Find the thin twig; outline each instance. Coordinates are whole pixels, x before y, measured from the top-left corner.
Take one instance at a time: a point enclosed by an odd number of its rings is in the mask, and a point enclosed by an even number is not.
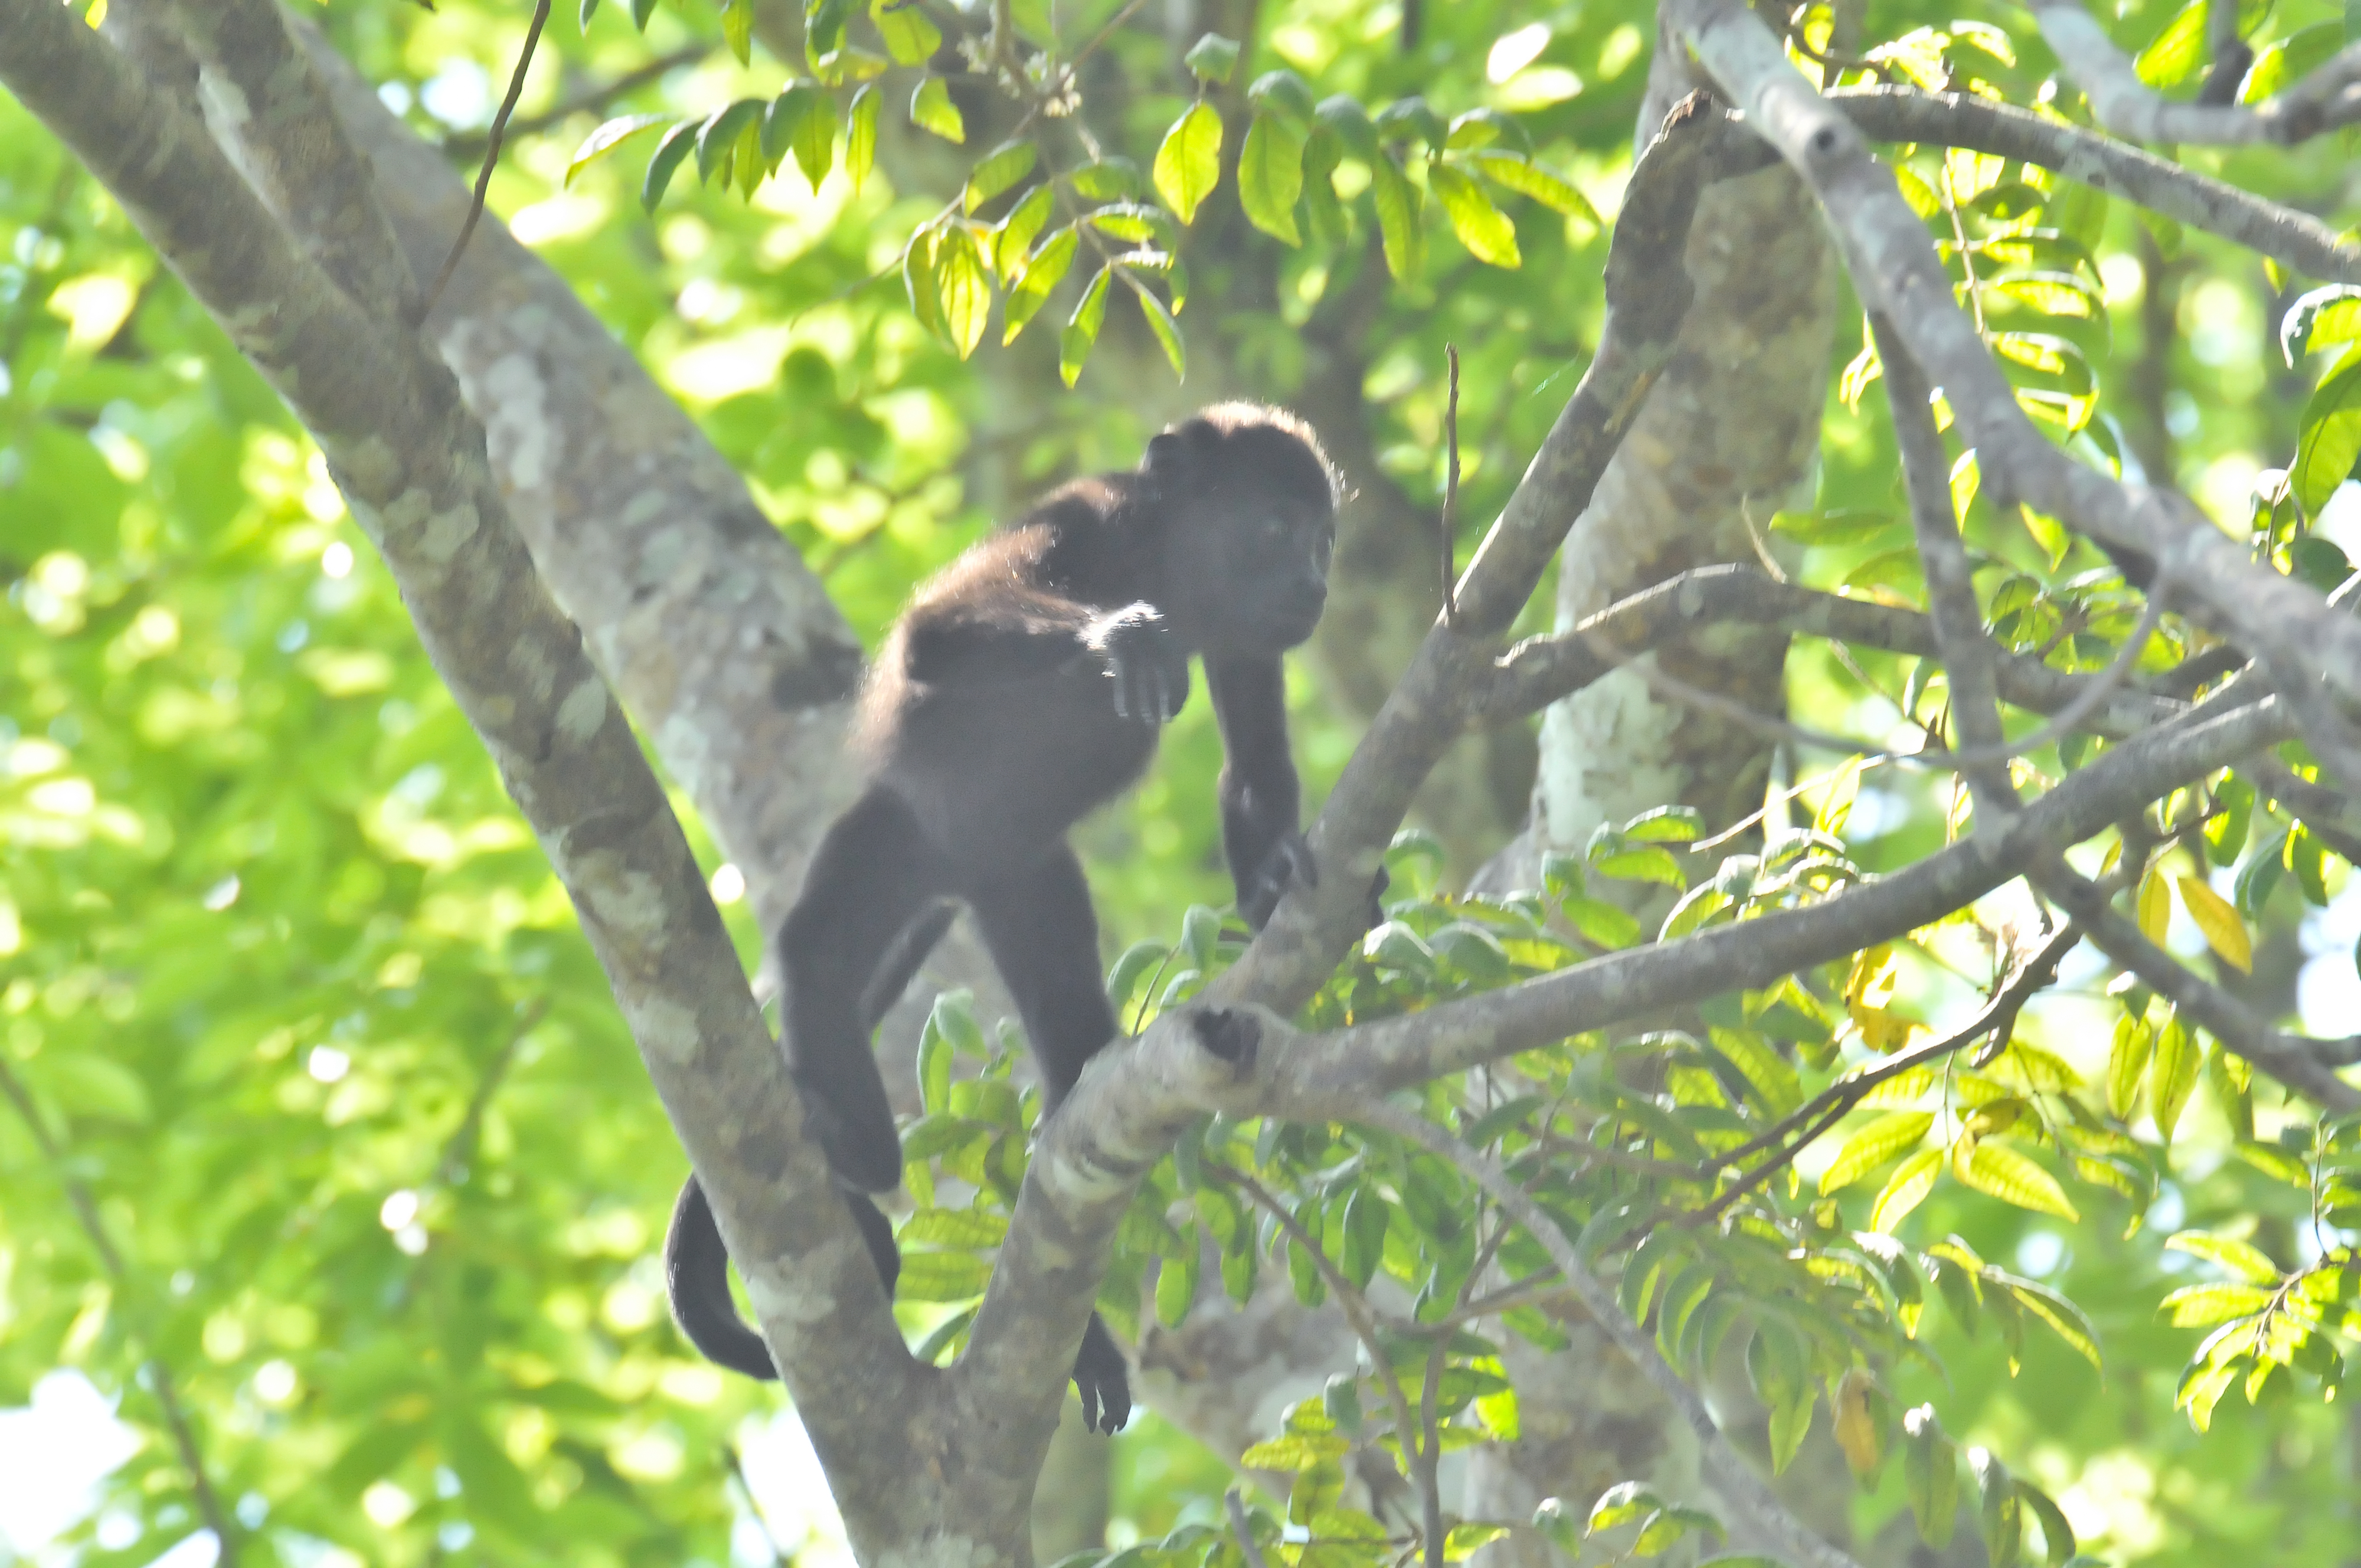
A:
[[[1373,1309],[1365,1297],[1340,1271],[1289,1211],[1253,1177],[1221,1161],[1206,1161],[1202,1169],[1242,1191],[1273,1218],[1286,1234],[1305,1251],[1331,1290],[1368,1356],[1392,1406],[1405,1462],[1415,1464],[1417,1424],[1378,1332]]]
[[[1268,1568],[1258,1543],[1253,1538],[1250,1520],[1240,1487],[1233,1486],[1226,1491],[1224,1498],[1225,1506],[1234,1534],[1249,1568]]]
[[[240,1541],[207,1472],[194,1431],[168,1365],[153,1355],[142,1363],[148,1388],[158,1402],[203,1519],[216,1539],[218,1568],[236,1568]],[[93,1196],[85,1183],[68,1173],[63,1147],[48,1128],[27,1090],[5,1058],[0,1058],[0,1091],[15,1107],[45,1160],[56,1169],[59,1181],[105,1274],[120,1288],[129,1281],[126,1265],[104,1227]]]
[[[1882,1083],[1958,1050],[1985,1035],[2012,1025],[2029,997],[2054,981],[2056,966],[2082,937],[2081,927],[2070,923],[2055,934],[2006,981],[1973,1019],[1950,1034],[1889,1057],[1856,1075],[1839,1080],[1757,1137],[1705,1163],[1708,1175],[1785,1143],[1798,1127],[1816,1122],[1832,1108],[1840,1117]],[[1773,1168],[1810,1142],[1809,1136],[1797,1141],[1762,1168]],[[1707,1213],[1719,1212],[1719,1203]]]
[[[429,316],[459,262],[481,218],[489,189],[511,117],[522,93],[529,66],[550,13],[550,0],[537,0],[527,35],[517,60],[507,93],[490,128],[467,218],[431,288],[427,291],[413,324],[422,323]]]
[[[577,115],[598,112],[614,101],[680,67],[698,60],[710,52],[708,45],[699,43],[680,47],[582,93],[548,110],[510,122],[506,137],[524,137],[551,129]],[[481,159],[490,142],[484,133],[463,133],[444,138],[440,148],[446,156],[461,159]]]
[[[550,999],[545,996],[535,997],[480,1077],[459,1124],[446,1142],[445,1151],[434,1169],[433,1180],[447,1186],[458,1179],[471,1159],[483,1120],[492,1098],[504,1079],[524,1039],[549,1012]]]
[[[1445,343],[1448,387],[1445,422],[1447,455],[1445,486],[1439,529],[1440,567],[1444,627],[1456,630],[1456,598],[1455,553],[1457,494],[1461,474],[1458,430],[1460,364],[1455,345]]]
[[[749,1514],[771,1552],[774,1563],[786,1564],[794,1562],[793,1555],[787,1552],[773,1530],[749,1482],[739,1448],[734,1441],[725,1439],[720,1445],[730,1471],[745,1502]]]
[[[1417,1144],[1469,1173],[1545,1251],[1599,1328],[1669,1402],[1698,1439],[1704,1478],[1769,1548],[1809,1568],[1859,1568],[1854,1560],[1820,1539],[1793,1515],[1726,1439],[1702,1398],[1664,1358],[1653,1337],[1625,1314],[1614,1293],[1582,1264],[1566,1232],[1495,1161],[1416,1113],[1387,1102],[1365,1098],[1351,1107],[1350,1119]]]

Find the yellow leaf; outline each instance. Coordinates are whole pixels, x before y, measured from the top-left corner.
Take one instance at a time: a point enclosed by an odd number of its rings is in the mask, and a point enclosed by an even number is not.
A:
[[[2184,875],[2177,879],[2183,905],[2214,952],[2223,959],[2242,971],[2251,972],[2252,950],[2250,936],[2234,906],[2201,878]]]
[[[1872,1384],[1869,1374],[1858,1367],[1849,1370],[1839,1383],[1834,1400],[1834,1434],[1854,1475],[1864,1475],[1875,1468],[1881,1456],[1881,1434],[1870,1409],[1868,1398]]]
[[[2151,942],[2160,947],[2165,944],[2169,927],[2171,903],[2169,887],[2158,868],[2151,868],[2142,881],[2137,900],[2137,924],[2142,933]]]
[[[1819,1179],[1818,1190],[1823,1194],[1831,1193],[1863,1179],[1890,1157],[1916,1146],[1934,1122],[1933,1113],[1920,1111],[1889,1113],[1854,1133]]]
[[[1940,1149],[1923,1149],[1911,1156],[1897,1168],[1872,1204],[1871,1227],[1873,1231],[1888,1234],[1931,1190],[1943,1158]]]
[[[1952,1170],[1962,1184],[2020,1208],[2078,1222],[2079,1214],[2054,1177],[2026,1155],[2003,1144],[1962,1138],[1953,1145]]]

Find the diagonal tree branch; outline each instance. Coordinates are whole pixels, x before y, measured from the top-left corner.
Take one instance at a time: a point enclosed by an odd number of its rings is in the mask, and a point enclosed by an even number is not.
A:
[[[484,439],[448,374],[395,319],[363,308],[295,248],[177,95],[156,92],[72,11],[34,0],[0,0],[0,79],[113,192],[143,233],[313,433],[353,510],[395,574],[431,657],[492,755],[571,896],[661,1094],[718,1193],[774,1193],[770,1203],[716,1206],[742,1257],[795,1256],[793,1270],[759,1265],[746,1271],[759,1314],[780,1341],[786,1375],[834,1475],[857,1541],[880,1555],[896,1533],[922,1527],[907,1508],[906,1423],[933,1384],[911,1363],[819,1150],[800,1135],[798,1108],[681,833],[623,716],[534,573],[484,456]]]
[[[2303,687],[2286,694],[2316,755],[2348,783],[2361,784],[2361,742],[2341,706],[2361,701],[2361,628],[2328,607],[2317,592],[2246,559],[2245,553],[2175,493],[2121,484],[2066,456],[2035,429],[1958,302],[1925,229],[1850,122],[1791,68],[1774,34],[1735,0],[1667,0],[1665,14],[1710,72],[1812,188],[1839,236],[1854,280],[1869,308],[1889,320],[1931,381],[1940,386],[1967,443],[1978,449],[1988,491],[2037,507],[2123,552],[2136,574],[2141,562],[2181,586],[2193,616],[2258,652],[2274,671],[2311,670],[2325,677],[2326,691]]]
[[[2294,144],[2361,118],[2361,44],[2351,45],[2285,92],[2254,107],[2169,101],[2140,80],[2132,59],[2119,49],[2081,0],[2029,0],[2039,27],[2068,75],[2086,92],[2095,119],[2108,130],[2134,140],[2214,145]]]
[[[1896,85],[1837,89],[1826,96],[1867,136],[1881,140],[1960,147],[2036,164],[2095,190],[2120,194],[2157,213],[2237,242],[2297,271],[2333,281],[2361,282],[2361,249],[2316,218],[2260,197],[2131,145],[2014,106],[1960,93],[1932,93]]]
[[[2145,936],[2136,924],[2114,910],[2105,891],[2073,871],[2061,857],[2051,858],[2034,871],[2035,884],[2067,909],[2095,947],[2172,1002],[2184,1014],[2212,1031],[2221,1045],[2333,1111],[2361,1109],[2361,1094],[2330,1070],[2361,1061],[2361,1034],[2340,1040],[2315,1040],[2284,1034],[2232,994],[2198,978]]]

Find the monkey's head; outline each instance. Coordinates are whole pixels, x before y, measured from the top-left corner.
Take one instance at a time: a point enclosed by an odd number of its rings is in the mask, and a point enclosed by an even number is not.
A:
[[[1214,405],[1152,439],[1142,463],[1160,532],[1166,590],[1160,606],[1187,641],[1208,651],[1276,654],[1309,639],[1323,608],[1341,485],[1310,426],[1282,409],[1235,402]]]

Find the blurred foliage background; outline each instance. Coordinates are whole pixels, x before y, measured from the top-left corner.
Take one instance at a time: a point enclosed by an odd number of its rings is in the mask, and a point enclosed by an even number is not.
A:
[[[210,1560],[183,1460],[196,1454],[254,1563],[829,1561],[824,1496],[766,1394],[698,1363],[665,1320],[654,1246],[685,1164],[557,886],[421,652],[402,608],[299,429],[82,171],[12,101],[0,107],[0,1407],[86,1377],[137,1441],[85,1501],[20,1485],[19,1518],[63,1519],[37,1560],[101,1564]],[[913,319],[896,262],[942,193],[780,172],[748,200],[679,179],[651,217],[624,159],[564,176],[581,137],[608,114],[703,111],[789,74],[763,52],[739,65],[705,0],[685,0],[636,33],[618,4],[544,39],[489,203],[689,408],[873,643],[911,584],[1058,477],[1134,461],[1148,434],[1201,396],[1175,384],[1135,311],[1118,309],[1075,393],[1060,389],[1048,332],[962,359]],[[2295,1194],[2227,1157],[2228,1129],[2198,1108],[2144,1230],[2128,1204],[2068,1226],[1946,1185],[1918,1221],[2073,1298],[2106,1344],[2107,1376],[2038,1335],[2013,1377],[2004,1348],[1929,1318],[1949,1379],[1896,1387],[2049,1488],[2106,1561],[2193,1565],[2236,1556],[2305,1568],[2361,1562],[2361,1452],[2345,1403],[2227,1399],[2202,1435],[2172,1409],[2193,1331],[2165,1325],[2155,1302],[2191,1262],[2153,1241],[2186,1224],[2238,1230],[2282,1258],[2315,1245]],[[2107,392],[2108,440],[2243,530],[2257,474],[2288,464],[2309,377],[2281,361],[2276,329],[2297,288],[2247,255],[2116,206],[2092,234],[2106,311],[2075,337]],[[1384,471],[1422,505],[1440,500],[1443,342],[1466,355],[1464,520],[1488,520],[1570,390],[1598,331],[1599,228],[1533,206],[1516,212],[1521,269],[1478,267],[1438,225],[1420,279],[1388,290],[1365,327],[1367,401]],[[1254,16],[1248,71],[1290,64],[1320,90],[1514,113],[1546,161],[1611,214],[1623,180],[1654,20],[1643,0],[1477,0],[1425,8],[1419,48],[1400,49],[1401,7],[1366,0],[1271,0]],[[1110,955],[1227,897],[1209,803],[1219,747],[1199,695],[1141,791],[1082,831]],[[470,168],[526,27],[522,4],[363,0],[317,16],[395,111]],[[2257,992],[2341,1028],[2361,1014],[2351,949],[2361,918],[2332,857],[2324,909],[2284,886],[2259,921]],[[1180,323],[1220,348],[1235,390],[1286,400],[1307,373],[1299,329],[1367,255],[1310,247],[1284,261],[1278,297]],[[1217,1515],[1225,1466],[1150,1417],[1116,1440],[1113,1542]],[[2290,149],[2188,152],[2185,161],[2346,225],[2356,214],[2354,135]],[[1882,408],[1829,394],[1821,507],[1895,514],[1898,468]],[[1115,139],[1143,160],[1187,96],[1174,41],[1143,26],[1109,51],[1138,83]],[[1865,865],[1898,863],[1942,839],[1935,792],[1871,783],[1850,839]],[[1817,646],[1790,664],[1790,707],[1803,722],[1875,736],[1897,720]],[[1315,801],[1347,756],[1359,723],[1297,669],[1298,754]],[[1980,511],[1971,532],[2046,582],[2089,569]],[[1806,557],[1806,581],[1864,584],[1889,540],[1829,538]],[[2052,1047],[2087,1062],[2098,1003],[2067,1001],[2037,1015]],[[72,1475],[71,1443],[18,1420],[31,1477]],[[2268,31],[2361,25],[2328,0],[2281,0]],[[2178,7],[2125,0],[2113,26],[2136,48]],[[1866,1527],[1902,1507],[1893,1472],[1856,1506]],[[1892,38],[1929,16],[1873,4],[1867,36]],[[1938,1002],[1956,981],[1916,963],[1905,997]],[[1965,0],[1959,9],[2028,36],[2023,13]],[[1190,256],[1201,297],[1219,298],[1220,255]],[[2361,543],[2351,487],[2323,530]],[[760,945],[741,903],[724,907],[751,967]],[[618,96],[600,91],[655,59],[670,66]]]

